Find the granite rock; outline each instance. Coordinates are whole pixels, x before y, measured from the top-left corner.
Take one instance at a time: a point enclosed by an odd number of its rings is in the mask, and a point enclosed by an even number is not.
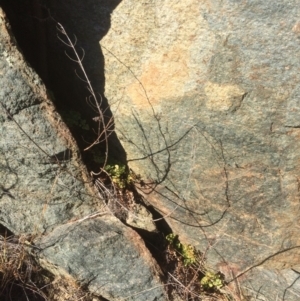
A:
[[[39,256],[42,263],[45,259],[53,266],[48,265],[48,269],[55,274],[60,272],[61,269],[71,275],[92,293],[102,296],[107,300],[167,300],[161,288],[158,284],[159,282],[156,264],[150,255],[139,235],[130,229],[125,227],[121,227],[113,216],[105,216],[105,218],[98,217],[93,219],[70,223],[58,227],[48,235],[42,237],[40,241],[36,242],[38,247],[42,249]]]
[[[298,234],[300,209],[299,200],[300,148],[299,74],[300,62],[298,53],[300,34],[299,8],[298,1],[242,1],[220,0],[200,1],[195,0],[173,1],[123,0],[112,13],[110,30],[100,43],[104,54],[106,83],[105,93],[115,117],[116,131],[127,154],[129,166],[144,179],[139,191],[163,214],[174,232],[180,235],[181,239],[194,245],[206,254],[208,264],[224,273],[228,281],[237,276],[246,295],[251,289],[254,296],[265,296],[266,300],[299,300],[300,284],[298,275],[300,260],[300,242]]]

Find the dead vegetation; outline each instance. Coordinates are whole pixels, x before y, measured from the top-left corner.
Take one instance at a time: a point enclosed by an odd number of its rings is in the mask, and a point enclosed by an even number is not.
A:
[[[2,234],[0,237],[0,301],[80,301],[96,301],[101,300],[92,296],[77,283],[73,280],[62,277],[56,277],[43,269],[38,262],[34,254],[35,246],[31,244],[29,236],[24,235],[18,236]]]
[[[46,300],[43,290],[43,282],[40,274],[41,270],[35,260],[30,254],[30,244],[27,236],[0,236],[0,292],[1,300]]]
[[[37,248],[31,242],[31,237],[25,235],[21,236],[7,235],[2,233],[0,236],[0,300],[7,301],[85,301],[100,301],[101,299],[91,295],[87,290],[80,286],[75,280],[61,276],[59,277],[53,275],[41,267],[35,255]],[[245,300],[232,293],[226,285],[221,274],[208,271],[206,265],[204,256],[192,246],[181,244],[177,236],[172,236],[176,238],[171,241],[167,237],[158,261],[165,275],[165,283],[168,296],[170,301],[240,301]]]

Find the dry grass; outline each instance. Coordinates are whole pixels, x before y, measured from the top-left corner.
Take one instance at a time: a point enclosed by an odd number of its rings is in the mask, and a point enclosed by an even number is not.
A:
[[[226,283],[224,275],[220,272],[213,269],[207,265],[205,254],[200,252],[190,245],[182,244],[177,235],[171,234],[159,241],[155,248],[157,252],[153,253],[153,248],[152,253],[159,264],[165,276],[164,281],[169,301],[250,301],[249,297],[246,297],[239,284],[238,279],[234,282]]]
[[[184,258],[172,244],[168,244],[165,253],[165,260],[163,267],[167,276],[167,289],[170,301],[176,301],[180,300],[189,301],[213,301],[218,300],[229,301],[226,295],[216,288],[214,286],[209,290],[201,285],[201,280],[205,275],[206,268],[203,255],[194,249],[194,255],[195,262],[188,264],[184,264]]]
[[[41,276],[39,275],[41,270],[31,254],[30,253],[30,248],[29,237],[23,236],[18,237],[16,236],[0,236],[0,300],[16,300],[21,301],[26,300],[47,300],[45,295],[42,290],[43,282]]]
[[[41,267],[35,259],[34,252],[35,247],[30,242],[30,237],[26,236],[5,236],[0,235],[0,300],[3,301],[85,301],[98,301],[99,299],[94,297],[82,288],[74,280],[61,277],[55,277]]]

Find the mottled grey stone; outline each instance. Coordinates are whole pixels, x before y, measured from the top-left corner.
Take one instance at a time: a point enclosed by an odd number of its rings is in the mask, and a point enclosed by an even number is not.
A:
[[[49,235],[43,237],[38,246],[44,250],[41,253],[41,258],[46,257],[48,261],[53,262],[61,267],[76,279],[83,285],[87,286],[91,292],[104,297],[109,300],[162,300],[167,300],[161,287],[157,286],[158,282],[158,276],[154,268],[155,264],[142,242],[140,237],[130,229],[122,228],[116,221],[114,217],[106,215],[107,216],[81,222],[76,222],[58,227]]]
[[[10,41],[14,38],[4,29],[6,21],[2,15],[1,20],[2,29],[0,38],[1,50],[1,72],[0,83],[1,87],[0,102],[1,125],[0,130],[0,150],[1,208],[0,221],[15,234],[26,233],[39,234],[50,229],[55,225],[80,215],[90,213],[93,209],[88,207],[96,201],[88,184],[84,184],[83,178],[84,168],[78,157],[79,153],[76,145],[67,128],[61,121],[47,97],[47,93],[40,79],[24,61],[17,49]]]
[[[299,49],[300,35],[299,4],[297,0],[287,1],[202,1],[190,0],[183,2],[174,1],[154,2],[143,0],[125,0],[113,11],[110,31],[101,41],[105,58],[106,95],[115,114],[116,130],[127,153],[129,165],[149,186],[140,187],[145,196],[166,218],[172,229],[186,241],[206,252],[207,262],[217,269],[225,265],[231,272],[226,274],[228,280],[258,264],[255,274],[248,272],[238,279],[241,286],[252,283],[252,293],[262,292],[268,300],[276,300],[277,296],[286,300],[299,300],[300,286],[298,279],[285,280],[284,272],[292,274],[300,259],[300,242],[298,233],[300,208],[299,201],[300,144],[299,119]]]

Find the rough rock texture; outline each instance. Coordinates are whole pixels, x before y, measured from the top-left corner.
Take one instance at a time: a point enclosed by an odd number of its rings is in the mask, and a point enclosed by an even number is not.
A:
[[[40,248],[38,255],[43,265],[52,271],[67,273],[80,282],[86,284],[93,293],[104,296],[109,300],[120,300],[126,296],[128,300],[165,300],[163,288],[159,279],[159,271],[142,241],[134,231],[126,227],[114,217],[104,213],[105,209],[101,199],[96,198],[87,172],[80,159],[77,145],[47,96],[45,88],[40,79],[26,63],[17,48],[4,15],[0,12],[0,154],[0,223],[17,235],[29,234],[35,237],[34,241]],[[95,212],[103,214],[93,219],[82,219]]]
[[[93,203],[99,203],[97,199],[93,200],[91,187],[89,187],[87,175],[82,164],[78,158],[78,151],[75,143],[66,127],[61,120],[48,99],[45,88],[37,75],[26,64],[15,46],[15,42],[6,30],[6,21],[2,14],[1,19],[1,89],[0,93],[1,101],[0,105],[1,121],[0,149],[1,167],[0,171],[1,185],[1,222],[14,233],[42,233],[59,223],[63,222],[80,215],[91,213]]]
[[[154,270],[155,264],[148,251],[138,235],[130,229],[125,227],[120,227],[113,216],[106,216],[105,219],[97,218],[77,223],[66,224],[58,227],[51,233],[45,236],[39,241],[38,246],[43,249],[41,258],[45,257],[67,271],[82,283],[88,287],[91,292],[104,297],[109,300],[165,300],[162,292],[161,287],[157,287],[157,279],[148,276],[156,273]],[[55,274],[55,267],[49,267]],[[66,256],[61,256],[60,250]],[[77,250],[71,253],[70,250]]]
[[[239,280],[245,294],[253,294],[268,300],[299,300],[300,239],[298,233],[300,225],[299,181],[300,169],[300,96],[299,75],[300,9],[298,0],[282,1],[263,1],[199,0],[173,1],[123,0],[113,12],[111,20],[111,28],[100,44],[105,57],[106,95],[114,112],[117,132],[126,151],[130,167],[144,179],[154,191],[148,195],[148,200],[162,212],[169,215],[167,219],[173,230],[184,240],[191,242],[206,254],[209,263],[224,273],[229,280],[246,271]]]

